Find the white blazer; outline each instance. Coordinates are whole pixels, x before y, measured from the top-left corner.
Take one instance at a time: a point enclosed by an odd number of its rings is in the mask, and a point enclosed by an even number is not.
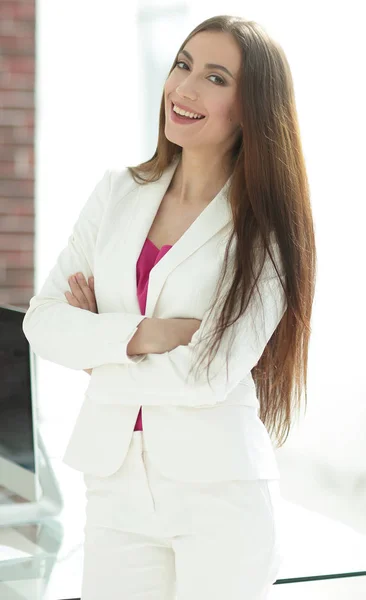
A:
[[[226,192],[229,180],[182,236],[151,270],[150,274],[145,315],[141,314],[137,296],[136,263],[160,204],[179,162],[177,157],[158,181],[142,186],[134,182],[127,168],[106,171],[83,207],[65,246],[38,294],[32,297],[23,322],[23,331],[34,353],[42,358],[75,370],[94,368],[83,401],[62,461],[77,470],[105,477],[115,472],[125,459],[140,406],[147,449],[157,468],[168,477],[186,481],[205,481],[239,479],[278,478],[279,472],[272,442],[258,414],[259,404],[251,372],[286,310],[287,302],[278,276],[268,256],[260,281],[262,304],[255,297],[248,312],[230,327],[210,368],[210,386],[206,378],[206,360],[198,383],[186,382],[196,344],[208,326],[209,303],[214,294],[232,224],[232,215]],[[195,318],[203,321],[189,344],[164,353],[127,357],[126,348],[145,316],[162,318]],[[94,273],[98,315],[69,305],[64,294],[69,289],[68,276],[81,270],[87,279]],[[226,352],[229,342],[231,347],[228,378],[226,382]],[[281,262],[275,253],[282,280]]]

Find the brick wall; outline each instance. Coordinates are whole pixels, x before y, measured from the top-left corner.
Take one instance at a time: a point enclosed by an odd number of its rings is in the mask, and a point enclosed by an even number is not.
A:
[[[9,304],[27,308],[33,292],[34,270],[34,125],[35,71],[35,0],[0,0],[0,7],[0,304]]]

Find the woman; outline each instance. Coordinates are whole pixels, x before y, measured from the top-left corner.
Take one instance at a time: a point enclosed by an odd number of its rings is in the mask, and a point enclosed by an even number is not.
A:
[[[151,160],[104,179],[92,201],[107,206],[89,229],[81,230],[91,213],[84,209],[68,248],[59,260],[64,272],[72,263],[82,272],[81,284],[68,279],[71,291],[63,293],[75,312],[65,312],[75,344],[67,356],[60,345],[51,351],[41,339],[51,327],[60,343],[67,339],[59,322],[61,270],[56,271],[32,303],[25,319],[27,337],[47,359],[91,373],[82,427],[77,425],[77,441],[95,424],[95,445],[105,432],[101,449],[111,457],[103,463],[92,444],[74,446],[71,465],[84,471],[88,502],[85,535],[82,600],[133,598],[196,600],[265,600],[282,564],[279,475],[271,454],[269,435],[274,432],[280,447],[288,436],[294,411],[293,394],[297,394],[297,408],[306,383],[308,347],[315,282],[316,249],[308,185],[297,120],[292,79],[284,51],[257,23],[236,17],[218,15],[199,24],[182,43],[165,83],[161,105],[157,150]],[[132,266],[138,256],[136,284],[141,313],[122,337],[127,356],[104,365],[80,340],[82,309],[108,319],[115,306],[108,304],[106,288],[113,285],[104,272],[117,250],[120,257],[131,254],[121,301],[133,313]],[[181,378],[193,350],[200,349],[198,366],[206,355],[201,350],[202,333],[222,293],[222,303],[206,346],[217,377],[210,388],[200,382],[184,388]],[[77,232],[87,248],[96,248],[90,263],[70,262]],[[224,345],[231,352],[229,385],[222,359]],[[100,322],[90,316],[83,319],[91,327]],[[169,308],[181,316],[168,319]],[[47,306],[48,321],[39,318]],[[141,201],[150,197],[154,208]],[[38,321],[31,316],[38,306]],[[95,273],[95,282],[84,274]],[[224,261],[220,252],[225,239]],[[131,439],[127,434],[135,422]],[[50,296],[59,300],[50,305]],[[151,317],[155,309],[161,317]]]

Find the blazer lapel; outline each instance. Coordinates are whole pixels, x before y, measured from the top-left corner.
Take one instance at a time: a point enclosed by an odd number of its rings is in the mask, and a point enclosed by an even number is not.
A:
[[[129,208],[123,207],[120,224],[120,233],[117,252],[115,254],[118,262],[117,267],[122,274],[124,283],[121,292],[121,298],[126,309],[136,313],[140,311],[137,296],[136,265],[151,226],[181,158],[177,157],[169,166],[158,181],[143,185],[134,188],[134,195],[129,202]],[[167,278],[174,269],[231,221],[232,217],[231,207],[227,199],[227,190],[231,176],[223,187],[180,238],[150,271],[145,315],[152,318],[160,294]]]

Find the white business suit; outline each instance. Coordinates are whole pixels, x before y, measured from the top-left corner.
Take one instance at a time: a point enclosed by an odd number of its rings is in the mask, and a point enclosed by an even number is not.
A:
[[[283,559],[277,509],[279,505],[278,469],[269,435],[258,416],[258,401],[251,372],[287,308],[279,277],[268,258],[260,282],[262,304],[256,298],[249,312],[236,323],[229,363],[229,377],[226,383],[226,351],[231,338],[226,336],[211,366],[209,386],[205,369],[197,385],[185,383],[198,339],[209,329],[209,304],[214,295],[232,222],[231,210],[226,195],[228,182],[188,229],[150,272],[145,315],[141,316],[136,287],[136,264],[162,199],[170,183],[179,159],[175,160],[158,181],[141,187],[134,182],[127,169],[105,172],[83,208],[65,247],[39,293],[32,298],[22,326],[34,352],[43,358],[76,370],[94,368],[63,461],[84,474],[88,497],[82,593],[82,600],[133,598],[141,600],[174,600],[176,590],[179,600],[239,600],[265,600]],[[164,318],[182,317],[203,320],[189,344],[164,353],[127,357],[127,345],[145,316]],[[93,273],[99,314],[69,306],[64,294],[69,288],[68,276],[81,270],[87,279]],[[133,431],[140,404],[142,408],[143,431]],[[277,266],[279,258],[273,242]]]
[[[286,310],[287,303],[279,278],[269,258],[263,270],[261,287],[262,307],[257,297],[251,311],[234,324],[235,331],[229,363],[229,378],[226,384],[226,343],[222,344],[210,368],[210,387],[204,369],[198,385],[185,384],[194,347],[208,323],[207,313],[217,282],[232,221],[231,209],[225,192],[229,181],[180,238],[150,272],[145,315],[141,315],[136,288],[136,263],[159,206],[179,162],[177,157],[158,181],[142,186],[134,182],[127,169],[107,171],[94,189],[82,210],[65,247],[38,294],[31,298],[23,323],[23,330],[34,352],[42,358],[72,369],[93,369],[82,406],[63,459],[66,464],[80,471],[101,476],[112,474],[120,467],[126,455],[140,406],[143,406],[142,418],[146,446],[158,469],[167,476],[184,481],[217,481],[237,479],[278,478],[279,474],[271,440],[258,415],[259,405],[251,372]],[[145,316],[163,318],[183,317],[203,320],[190,343],[161,354],[150,354],[128,358],[125,349]],[[99,315],[69,305],[64,294],[69,289],[68,276],[81,270],[87,279],[93,273]]]

